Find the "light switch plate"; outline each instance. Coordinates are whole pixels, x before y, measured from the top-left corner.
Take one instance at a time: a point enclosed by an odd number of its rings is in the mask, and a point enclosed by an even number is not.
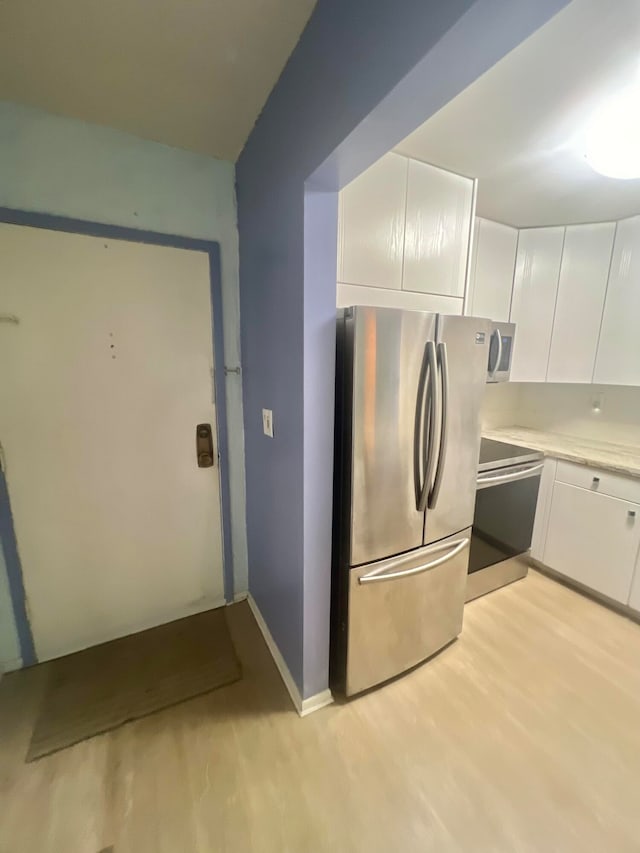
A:
[[[273,415],[272,410],[266,409],[262,409],[263,431],[266,436],[273,438]]]

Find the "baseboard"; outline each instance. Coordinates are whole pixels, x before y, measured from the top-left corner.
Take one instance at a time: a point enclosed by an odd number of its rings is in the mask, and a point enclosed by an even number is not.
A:
[[[21,669],[23,666],[23,661],[21,657],[16,658],[0,662],[0,674],[9,672]]]
[[[301,706],[298,710],[301,717],[303,717],[325,707],[334,702],[331,690],[327,688],[327,689],[306,699],[302,700]]]
[[[245,591],[243,592],[239,592],[234,594],[233,599],[233,603],[238,603],[247,599],[248,595],[249,594]]]
[[[636,623],[640,623],[640,612],[628,606],[590,588],[577,581],[562,574],[547,566],[543,563],[531,557],[529,560],[530,567],[557,582],[571,589],[619,614],[628,618]]]
[[[256,621],[296,710],[301,717],[305,716],[324,707],[333,702],[333,697],[329,689],[303,700],[297,686],[279,649],[254,599],[249,592],[247,596],[248,603]]]

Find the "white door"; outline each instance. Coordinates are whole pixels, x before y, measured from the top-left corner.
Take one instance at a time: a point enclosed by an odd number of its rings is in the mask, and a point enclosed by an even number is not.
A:
[[[613,253],[593,381],[602,384],[640,385],[640,335],[638,331],[638,318],[640,314],[640,216],[618,222],[615,236]]]
[[[615,222],[581,225],[566,227],[547,376],[548,382],[591,383],[593,374],[611,258],[615,229]]]
[[[511,373],[511,381],[546,381],[564,235],[564,227],[537,228],[522,229],[519,233],[510,320],[517,324]]]
[[[209,267],[206,253],[0,224],[0,313],[17,315],[20,324],[0,323],[0,433],[31,625],[38,657],[42,661],[224,603],[219,467],[196,467],[195,424],[210,423],[217,454],[212,374],[213,358]]]

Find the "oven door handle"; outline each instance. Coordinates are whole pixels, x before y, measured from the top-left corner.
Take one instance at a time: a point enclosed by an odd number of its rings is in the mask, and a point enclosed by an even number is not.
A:
[[[513,482],[533,476],[543,469],[545,463],[543,462],[530,467],[522,469],[506,474],[490,477],[478,477],[476,483],[478,489],[485,488],[494,485]]]

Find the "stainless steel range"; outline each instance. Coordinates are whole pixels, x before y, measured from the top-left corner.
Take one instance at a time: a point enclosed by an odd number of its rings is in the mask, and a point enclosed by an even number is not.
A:
[[[528,569],[528,557],[533,530],[541,472],[544,464],[543,455],[539,451],[482,438],[478,471],[475,510],[471,539],[466,597],[468,601],[526,576]]]

